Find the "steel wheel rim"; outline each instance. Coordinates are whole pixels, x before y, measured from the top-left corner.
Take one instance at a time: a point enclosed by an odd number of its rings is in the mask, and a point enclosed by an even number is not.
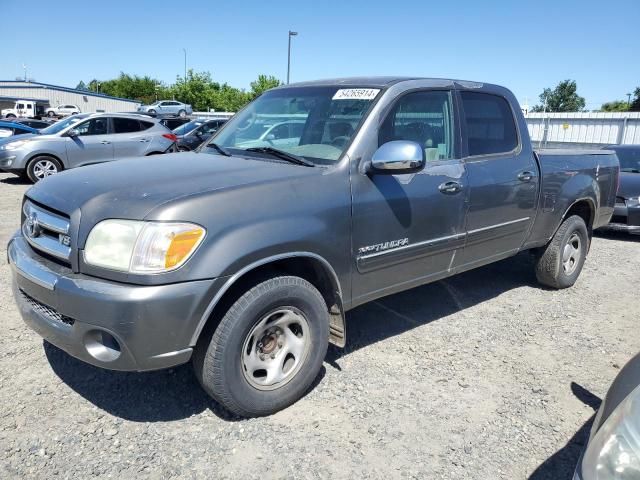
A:
[[[49,176],[54,174],[58,172],[56,165],[52,162],[48,160],[41,160],[36,162],[33,169],[34,175],[36,178],[41,179]]]
[[[562,260],[563,270],[566,275],[571,275],[576,269],[581,257],[581,239],[578,233],[574,232],[570,237],[563,249]]]
[[[309,323],[303,313],[295,307],[283,307],[272,311],[261,318],[252,328],[244,340],[241,355],[241,366],[244,377],[251,386],[259,390],[274,390],[282,387],[294,378],[299,371],[308,356],[311,344],[311,334]]]

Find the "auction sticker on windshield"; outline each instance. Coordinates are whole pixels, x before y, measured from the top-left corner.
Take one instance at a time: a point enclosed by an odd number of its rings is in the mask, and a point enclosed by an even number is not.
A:
[[[380,90],[376,89],[353,88],[351,89],[338,89],[332,98],[334,100],[352,100],[357,99],[366,100],[370,100],[374,99]]]

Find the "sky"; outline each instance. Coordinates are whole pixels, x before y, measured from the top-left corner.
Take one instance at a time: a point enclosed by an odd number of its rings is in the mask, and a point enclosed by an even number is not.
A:
[[[3,51],[0,57],[0,80],[11,80],[24,75],[23,65],[27,66],[27,76],[39,82],[74,87],[82,80],[113,78],[122,72],[150,76],[171,84],[184,70],[184,48],[187,52],[187,68],[211,73],[214,79],[244,89],[261,73],[286,79],[288,30],[300,33],[292,38],[291,81],[362,75],[399,75],[456,78],[501,84],[513,90],[521,104],[535,105],[542,90],[569,78],[577,81],[578,93],[587,99],[587,109],[596,109],[605,101],[622,99],[640,85],[640,23],[640,0],[524,0],[496,1],[463,0],[449,1],[417,0],[268,1],[134,0],[84,1],[0,0]]]

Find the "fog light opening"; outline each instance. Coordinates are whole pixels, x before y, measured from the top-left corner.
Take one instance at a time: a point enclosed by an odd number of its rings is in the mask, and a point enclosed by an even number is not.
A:
[[[119,358],[121,354],[121,347],[117,340],[108,332],[100,330],[90,330],[85,336],[84,344],[87,351],[90,355],[100,361],[107,362],[113,361]]]

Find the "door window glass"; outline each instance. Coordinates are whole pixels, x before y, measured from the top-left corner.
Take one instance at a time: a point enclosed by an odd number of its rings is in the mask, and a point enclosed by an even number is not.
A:
[[[518,139],[516,127],[512,111],[507,100],[502,97],[490,94],[462,91],[461,95],[466,127],[469,156],[505,153],[513,151],[518,146]]]
[[[126,118],[113,118],[114,133],[125,133],[136,132],[140,131],[140,124],[138,120]]]
[[[417,142],[424,149],[426,161],[430,161],[453,158],[453,120],[450,91],[421,91],[405,95],[396,103],[381,127],[379,137],[379,145],[395,140],[405,140]]]
[[[75,129],[79,136],[104,135],[108,133],[107,118],[96,118],[85,122],[79,125]]]

